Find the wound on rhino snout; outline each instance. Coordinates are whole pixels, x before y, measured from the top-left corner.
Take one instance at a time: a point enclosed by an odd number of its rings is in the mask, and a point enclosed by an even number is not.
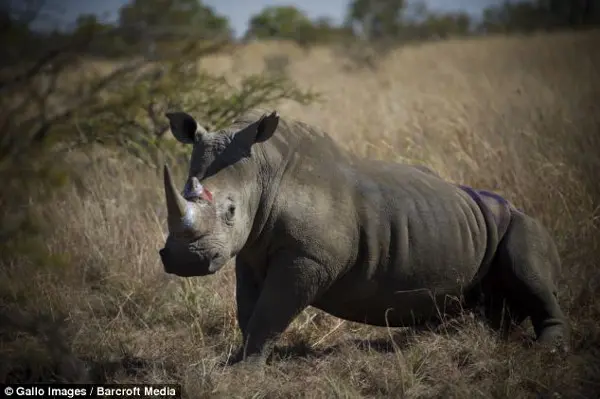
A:
[[[203,186],[196,177],[191,177],[193,178],[189,179],[184,189],[183,195],[185,199],[189,201],[202,198],[210,202],[213,200],[213,196],[211,192]]]

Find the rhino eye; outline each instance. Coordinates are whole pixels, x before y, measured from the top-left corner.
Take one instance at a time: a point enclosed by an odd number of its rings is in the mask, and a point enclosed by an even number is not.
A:
[[[232,220],[235,215],[235,205],[231,204],[227,207],[226,218],[228,221]]]

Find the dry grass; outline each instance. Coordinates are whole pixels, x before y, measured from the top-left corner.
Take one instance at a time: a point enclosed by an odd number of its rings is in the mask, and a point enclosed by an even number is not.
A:
[[[596,181],[600,165],[600,55],[591,45],[600,39],[598,31],[522,38],[495,38],[443,42],[396,50],[374,71],[360,70],[348,72],[332,50],[318,47],[307,54],[286,44],[252,44],[231,56],[212,57],[203,66],[236,76],[261,69],[265,56],[282,53],[290,56],[289,71],[304,89],[311,87],[323,93],[325,102],[304,108],[289,102],[278,107],[281,113],[324,128],[347,149],[372,158],[427,163],[451,180],[499,191],[529,213],[542,219],[557,239],[564,265],[560,299],[573,325],[573,353],[561,359],[528,347],[521,336],[503,344],[481,323],[468,316],[435,332],[390,330],[343,322],[313,309],[306,310],[283,335],[274,361],[264,372],[243,367],[227,368],[218,364],[240,341],[236,321],[232,267],[212,278],[173,279],[162,272],[157,253],[164,241],[165,219],[160,176],[133,163],[100,155],[92,160],[75,154],[70,162],[86,176],[82,183],[26,204],[46,233],[41,239],[22,236],[0,271],[2,316],[0,380],[59,379],[122,382],[181,382],[187,397],[364,397],[387,396],[412,398],[435,397],[596,397],[600,392],[600,282],[597,261],[600,257],[600,187]]]

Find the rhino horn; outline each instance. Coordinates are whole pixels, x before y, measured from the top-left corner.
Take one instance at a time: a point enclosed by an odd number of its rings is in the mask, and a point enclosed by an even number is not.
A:
[[[164,169],[164,180],[165,192],[168,214],[169,218],[173,218],[175,220],[180,220],[186,215],[187,203],[185,199],[177,190],[174,183],[170,173],[169,167],[165,164]]]

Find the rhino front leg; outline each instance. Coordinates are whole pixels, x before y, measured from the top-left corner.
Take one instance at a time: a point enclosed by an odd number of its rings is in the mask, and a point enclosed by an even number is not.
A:
[[[254,274],[248,265],[238,258],[236,258],[236,294],[237,316],[238,325],[242,334],[242,342],[246,342],[247,338],[248,325],[257,303],[260,293],[260,288],[256,281]],[[243,345],[233,357],[229,359],[229,364],[233,364],[242,360],[243,354]]]
[[[252,270],[240,260],[236,258],[236,294],[237,316],[238,325],[245,340],[247,333],[247,327],[257,302],[260,295],[260,288],[256,281]]]
[[[332,277],[321,264],[303,257],[296,257],[292,254],[282,253],[272,259],[269,263],[269,269],[256,306],[248,324],[244,343],[242,359],[260,363],[265,363],[273,348],[276,340],[298,314],[315,300],[331,282]]]

